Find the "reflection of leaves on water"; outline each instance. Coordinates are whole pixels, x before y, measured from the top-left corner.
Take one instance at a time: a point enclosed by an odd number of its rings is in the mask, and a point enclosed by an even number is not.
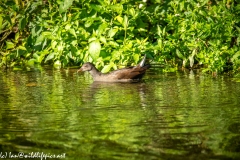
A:
[[[240,123],[234,123],[232,124],[228,127],[228,130],[233,133],[238,133],[239,135],[240,131]]]
[[[240,152],[240,136],[238,135],[233,137],[232,137],[226,141],[223,142],[224,148],[226,151],[233,152]]]
[[[29,82],[31,83],[27,83],[26,86],[29,87],[33,87],[39,85],[35,82]]]
[[[42,83],[41,85],[36,82],[29,82],[31,83],[27,83],[26,86],[29,87],[42,86]]]

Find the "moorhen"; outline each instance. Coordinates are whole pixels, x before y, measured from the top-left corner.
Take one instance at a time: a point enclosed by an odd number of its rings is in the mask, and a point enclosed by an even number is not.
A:
[[[147,69],[150,68],[150,65],[145,65],[146,57],[146,53],[144,57],[142,60],[137,66],[133,66],[121,69],[115,70],[111,72],[107,73],[103,73],[99,72],[93,64],[89,62],[85,63],[77,72],[81,72],[88,71],[91,75],[92,76],[94,81],[111,82],[136,82],[140,81]]]

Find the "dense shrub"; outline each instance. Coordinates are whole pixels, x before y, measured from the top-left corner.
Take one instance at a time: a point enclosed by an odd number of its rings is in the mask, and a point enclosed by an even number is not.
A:
[[[1,0],[0,5],[0,66],[10,67],[17,66],[31,66],[35,64],[52,64],[56,67],[60,66],[64,67],[72,65],[79,65],[87,61],[93,62],[104,72],[117,68],[121,65],[136,64],[144,53],[156,63],[160,63],[166,66],[165,72],[175,70],[179,67],[203,67],[203,71],[208,72],[217,73],[233,71],[238,71],[240,66],[240,53],[239,49],[240,33],[240,4],[235,0],[202,0],[198,1],[190,0],[170,0],[164,1],[160,0],[134,1],[125,0],[121,1],[115,0],[45,0],[40,1],[6,0]]]

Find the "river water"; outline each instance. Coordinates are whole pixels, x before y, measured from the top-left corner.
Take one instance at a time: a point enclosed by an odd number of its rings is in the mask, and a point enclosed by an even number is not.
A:
[[[78,159],[89,160],[93,159],[112,160],[130,160],[187,159],[240,159],[240,83],[232,81],[231,77],[219,76],[214,78],[210,76],[201,74],[196,71],[181,71],[174,73],[163,73],[160,68],[151,68],[146,74],[142,82],[138,83],[94,83],[88,73],[76,73],[77,69],[65,69],[59,70],[44,68],[38,68],[25,71],[0,71],[0,158],[8,159],[12,158],[19,159],[24,155],[26,159],[43,157],[57,159]]]

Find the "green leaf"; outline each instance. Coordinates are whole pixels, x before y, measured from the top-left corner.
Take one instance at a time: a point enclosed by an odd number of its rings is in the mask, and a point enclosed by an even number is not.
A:
[[[18,31],[15,35],[15,41],[18,41],[19,37],[19,33]]]
[[[128,23],[128,17],[125,15],[124,17],[123,26],[125,30],[127,29],[129,21]]]
[[[34,59],[30,59],[29,61],[28,59],[27,65],[29,66],[33,66],[36,60]]]
[[[27,49],[23,46],[18,46],[18,49],[25,50]]]
[[[54,62],[54,67],[56,68],[60,68],[61,66],[61,61],[60,60],[56,60],[58,61]]]
[[[46,58],[44,63],[45,63],[49,60],[53,59],[55,55],[54,51],[53,53],[50,53]]]
[[[102,73],[106,73],[109,72],[112,67],[112,65],[108,64],[110,65],[105,65],[103,69],[101,71]]]
[[[90,4],[91,8],[92,8],[97,11],[99,12],[103,11],[103,7],[100,5],[94,4]]]
[[[91,42],[97,40],[97,38],[96,37],[93,37],[89,38],[88,42],[90,43]]]
[[[108,35],[111,39],[118,31],[118,28],[111,28],[108,33]]]
[[[69,30],[71,28],[71,24],[67,24],[65,27],[66,30]]]
[[[63,0],[65,1],[61,3],[59,7],[60,14],[61,13],[66,12],[71,5],[72,5],[73,1],[74,0]]]
[[[14,48],[14,43],[10,42],[11,41],[6,41],[6,49],[10,49]]]
[[[56,41],[52,41],[51,44],[51,48],[54,49],[56,47],[57,43]]]
[[[111,5],[110,8],[111,8],[113,12],[118,12],[116,13],[121,14],[123,10],[123,5],[119,3],[118,3],[114,5]]]
[[[36,45],[40,43],[44,40],[44,36],[43,35],[39,35],[41,36],[38,36],[36,41]]]
[[[108,24],[107,23],[103,23],[98,27],[98,31],[101,36],[102,32],[103,34],[105,30],[108,26]]]
[[[94,22],[92,18],[87,18],[89,19],[85,22],[84,26],[87,28],[90,27],[93,23]]]
[[[124,19],[120,16],[118,16],[114,18],[117,19],[118,22],[122,24],[123,20]]]
[[[105,44],[107,43],[106,40],[106,38],[102,36],[101,35],[100,40],[101,42]]]
[[[76,39],[77,37],[76,33],[74,29],[70,29],[69,31]]]
[[[179,58],[183,60],[184,59],[186,58],[180,53],[181,52],[177,49],[176,48],[176,53]]]
[[[133,57],[135,63],[138,63],[139,59],[139,55],[138,54],[134,54]]]
[[[101,46],[99,40],[94,40],[96,41],[92,41],[89,45],[89,52],[91,57],[95,60],[98,58],[101,50]]]
[[[136,14],[134,8],[131,8],[129,11],[129,13],[132,14],[130,15],[134,17]]]
[[[26,23],[26,18],[24,17],[20,19],[19,24],[19,29],[22,30],[25,28],[27,21]]]

